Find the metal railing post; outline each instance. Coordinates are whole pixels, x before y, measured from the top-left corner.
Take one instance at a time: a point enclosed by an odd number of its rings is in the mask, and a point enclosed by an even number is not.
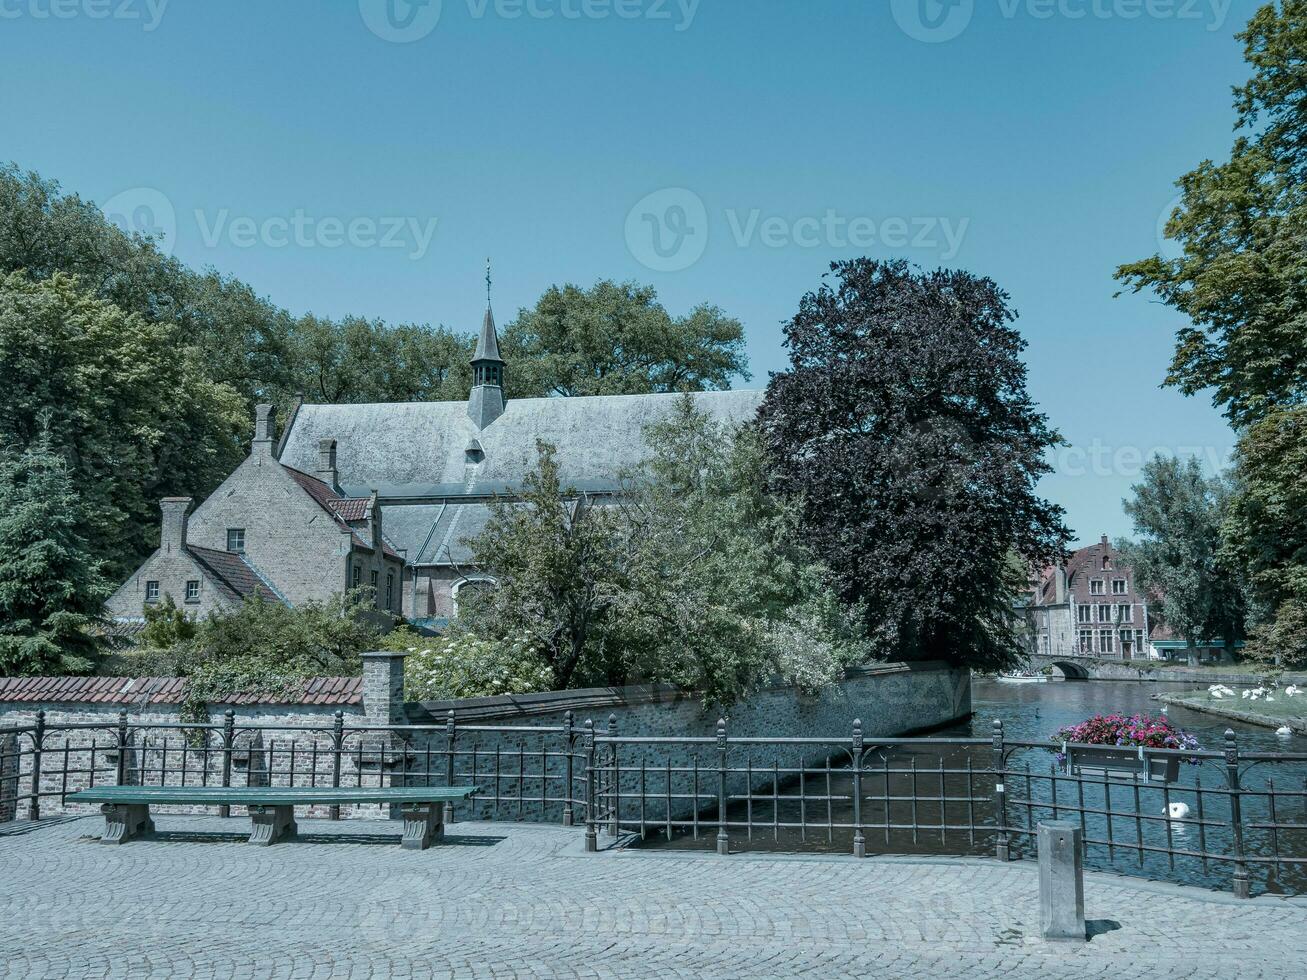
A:
[[[719,718],[716,735],[719,759],[718,800],[718,831],[716,839],[716,850],[719,855],[728,855],[730,851],[730,844],[727,826],[728,815],[727,810],[728,743],[725,719]]]
[[[852,748],[853,802],[853,820],[854,826],[853,853],[856,858],[864,858],[866,851],[865,838],[862,822],[862,757],[864,746],[864,740],[861,719],[855,719],[853,723]]]
[[[1239,754],[1234,732],[1228,728],[1225,733],[1224,753],[1230,799],[1231,826],[1234,857],[1233,888],[1234,895],[1238,898],[1245,899],[1250,897],[1250,882],[1248,868],[1245,858],[1241,812],[1241,790],[1239,768]]]
[[[115,778],[116,785],[122,786],[127,784],[127,752],[128,732],[127,711],[124,709],[119,711],[117,734],[117,758]]]
[[[229,708],[224,714],[224,719],[222,733],[223,752],[222,757],[222,788],[229,788],[231,784],[232,760],[235,733],[234,728],[234,711]],[[230,805],[223,804],[218,807],[219,816],[225,818],[230,817]]]
[[[593,720],[586,719],[584,739],[586,756],[586,798],[585,817],[586,823],[584,848],[588,852],[597,852],[596,801],[596,755],[594,725]]]
[[[43,744],[45,732],[45,713],[43,709],[36,712],[33,736],[34,740],[33,763],[31,777],[31,798],[29,802],[29,820],[36,821],[40,820],[40,790]]]
[[[332,762],[332,788],[337,790],[340,786],[342,767],[342,758],[344,735],[344,715],[342,710],[338,710],[334,713],[332,736],[333,757]],[[338,804],[329,806],[329,820],[339,820],[341,811]]]
[[[565,767],[565,785],[562,821],[563,826],[570,827],[574,825],[573,794],[574,763],[573,756],[574,747],[573,740],[574,713],[568,709],[564,717]],[[545,781],[547,775],[542,772],[542,787],[548,785]],[[542,788],[542,802],[548,793]]]
[[[455,713],[454,709],[449,709],[447,716],[446,726],[447,748],[446,771],[446,786],[454,787],[455,775],[455,742],[456,732]],[[444,824],[450,824],[454,822],[454,806],[452,801],[447,801],[444,805]],[[475,811],[472,818],[475,819]]]
[[[611,789],[612,799],[608,827],[608,836],[616,838],[620,832],[620,762],[617,741],[610,741],[610,749],[612,758],[611,775]],[[608,723],[607,734],[610,739],[615,739],[618,733],[616,713],[610,713]]]
[[[0,735],[0,824],[16,820],[19,789],[18,775],[20,767],[19,744],[17,734]]]
[[[997,835],[995,849],[997,859],[1001,861],[1010,861],[1010,839],[1007,822],[1003,723],[999,718],[993,722],[992,746],[992,766],[995,783],[995,811],[997,827]]]

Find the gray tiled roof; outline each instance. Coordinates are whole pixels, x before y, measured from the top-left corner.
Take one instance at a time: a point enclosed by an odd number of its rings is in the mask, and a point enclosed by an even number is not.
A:
[[[485,497],[518,491],[536,463],[536,440],[553,443],[564,484],[583,491],[610,492],[619,489],[621,471],[637,466],[648,454],[643,432],[646,426],[670,415],[680,394],[654,394],[509,400],[505,413],[480,432],[467,416],[465,401],[347,405],[302,405],[286,435],[281,462],[309,472],[317,465],[319,439],[337,439],[339,480],[348,494],[361,497],[376,489],[381,499],[385,535],[414,563],[469,563],[471,557],[459,542],[478,533],[488,517]],[[756,390],[695,393],[697,406],[719,420],[742,423],[754,417],[764,393]],[[478,466],[469,466],[466,451],[471,439],[478,440],[485,458]]]

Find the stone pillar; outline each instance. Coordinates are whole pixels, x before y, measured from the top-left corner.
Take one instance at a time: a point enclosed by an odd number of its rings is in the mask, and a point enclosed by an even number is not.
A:
[[[1068,821],[1045,821],[1038,824],[1038,844],[1040,924],[1042,938],[1047,941],[1066,942],[1086,942],[1083,885],[1083,844],[1081,827]]]
[[[364,716],[360,721],[366,725],[403,725],[407,723],[404,701],[404,662],[408,654],[404,651],[376,651],[363,653],[363,700]],[[386,785],[399,786],[404,784],[404,777],[395,769],[402,769],[402,755],[406,748],[406,740],[394,734],[380,733],[369,733],[364,736],[364,746],[376,749],[379,776]],[[390,819],[402,819],[401,805],[393,804],[389,807]],[[369,754],[365,751],[365,766]]]
[[[363,693],[364,723],[375,725],[406,725],[406,716],[404,708],[404,662],[408,654],[403,651],[377,651],[363,653]]]
[[[18,745],[16,735],[11,734],[0,737],[0,823],[9,822],[15,819],[17,809],[18,779]]]

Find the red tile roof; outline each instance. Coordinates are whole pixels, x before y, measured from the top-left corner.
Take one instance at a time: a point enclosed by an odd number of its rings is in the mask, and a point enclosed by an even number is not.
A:
[[[187,550],[221,588],[237,601],[256,594],[269,601],[280,602],[281,598],[257,573],[241,554],[199,547],[187,544]]]
[[[168,677],[129,678],[115,677],[0,677],[0,703],[99,703],[131,705],[180,703],[186,678]],[[363,685],[361,677],[307,678],[301,695],[289,699],[264,695],[242,695],[233,697],[224,702],[236,705],[266,704],[319,705],[361,705]]]

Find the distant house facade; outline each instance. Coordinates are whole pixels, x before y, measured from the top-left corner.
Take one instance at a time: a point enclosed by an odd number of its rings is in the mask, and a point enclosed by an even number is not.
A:
[[[503,385],[507,365],[500,355],[493,315],[487,307],[473,359],[473,385],[467,401],[293,406],[279,440],[275,438],[273,408],[260,405],[251,457],[178,527],[175,502],[165,502],[164,544],[116,593],[108,606],[113,617],[141,617],[142,605],[170,593],[179,606],[195,578],[195,558],[216,551],[249,590],[266,590],[291,605],[310,599],[320,600],[355,585],[375,586],[379,610],[436,628],[456,615],[461,592],[494,585],[494,569],[478,567],[466,542],[486,527],[492,499],[518,496],[537,462],[537,440],[554,445],[563,485],[602,499],[620,493],[622,474],[648,457],[644,428],[671,415],[681,394],[659,394],[506,400]],[[719,421],[742,424],[756,414],[763,392],[746,390],[695,393],[697,407]],[[199,614],[241,602],[240,590],[207,586],[201,577],[201,599],[186,606]]]
[[[1185,637],[1178,637],[1150,611],[1148,598],[1137,585],[1133,569],[1125,564],[1104,534],[1099,543],[1075,550],[1065,564],[1047,567],[1037,578],[1027,610],[1033,653],[1054,656],[1078,655],[1109,659],[1152,660],[1187,658],[1190,651]],[[1229,656],[1223,642],[1200,641],[1194,652],[1200,659],[1215,659]]]
[[[160,547],[116,591],[105,606],[110,619],[123,626],[142,620],[145,608],[171,597],[177,606],[194,617],[231,610],[253,595],[294,606],[307,601],[324,601],[352,587],[372,586],[379,613],[398,616],[403,575],[403,559],[385,539],[380,510],[374,497],[351,497],[341,492],[334,471],[335,448],[329,442],[321,446],[311,473],[281,464],[275,454],[275,410],[263,404],[257,410],[250,456],[191,514],[191,498],[163,499]]]

